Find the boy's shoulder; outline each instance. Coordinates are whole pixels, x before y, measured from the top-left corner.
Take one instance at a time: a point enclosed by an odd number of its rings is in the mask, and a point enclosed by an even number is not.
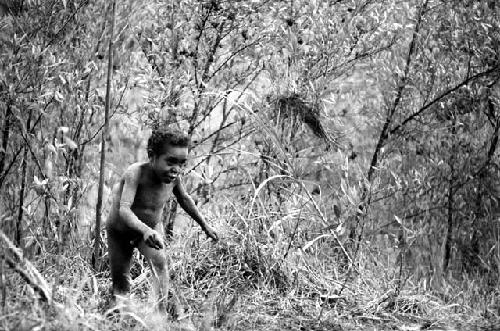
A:
[[[148,162],[136,162],[127,167],[122,177],[125,179],[125,178],[132,179],[137,179],[141,178],[145,171],[146,167],[148,164]]]

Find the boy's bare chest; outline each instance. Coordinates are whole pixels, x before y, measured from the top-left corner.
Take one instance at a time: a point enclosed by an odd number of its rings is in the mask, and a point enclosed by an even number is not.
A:
[[[132,209],[148,210],[153,211],[162,210],[166,202],[171,196],[172,192],[173,185],[170,184],[166,185],[160,185],[154,184],[144,183],[138,185]]]

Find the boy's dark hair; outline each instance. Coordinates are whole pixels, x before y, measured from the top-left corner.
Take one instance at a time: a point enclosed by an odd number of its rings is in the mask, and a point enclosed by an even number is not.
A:
[[[188,135],[181,130],[168,128],[169,129],[155,129],[148,140],[147,149],[148,157],[156,156],[161,155],[164,151],[165,145],[180,147],[189,147],[190,143],[190,139]]]

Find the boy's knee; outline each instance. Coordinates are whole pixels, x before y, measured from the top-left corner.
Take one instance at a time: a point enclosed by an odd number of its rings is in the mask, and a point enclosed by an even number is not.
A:
[[[155,249],[154,249],[143,244],[139,246],[139,249],[142,254],[151,264],[153,266],[158,270],[162,270],[166,269],[167,259],[164,251]]]
[[[159,255],[161,254],[150,257],[149,259],[152,265],[156,270],[161,271],[165,270],[166,268],[166,259],[164,255],[163,254]]]
[[[112,273],[112,279],[113,285],[112,287],[113,295],[126,295],[130,292],[131,284],[130,276],[126,273],[118,272],[120,273]]]

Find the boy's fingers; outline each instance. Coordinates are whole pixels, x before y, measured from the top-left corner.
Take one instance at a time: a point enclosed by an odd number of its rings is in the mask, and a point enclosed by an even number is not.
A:
[[[163,244],[161,240],[161,239],[156,236],[154,236],[155,244],[157,249],[161,249],[163,248]]]
[[[146,244],[150,247],[154,248],[155,249],[160,249],[161,247],[161,246],[155,238],[151,237],[149,237],[146,242]]]
[[[152,243],[153,245],[152,247],[156,249],[158,249],[162,248],[161,243],[156,239],[158,238],[154,238]]]
[[[161,240],[157,234],[155,233],[151,233],[145,240],[146,245],[155,249],[161,249],[163,248],[163,244]]]
[[[209,235],[210,238],[215,241],[218,241],[219,237],[218,239],[218,235],[214,232],[211,232]]]

